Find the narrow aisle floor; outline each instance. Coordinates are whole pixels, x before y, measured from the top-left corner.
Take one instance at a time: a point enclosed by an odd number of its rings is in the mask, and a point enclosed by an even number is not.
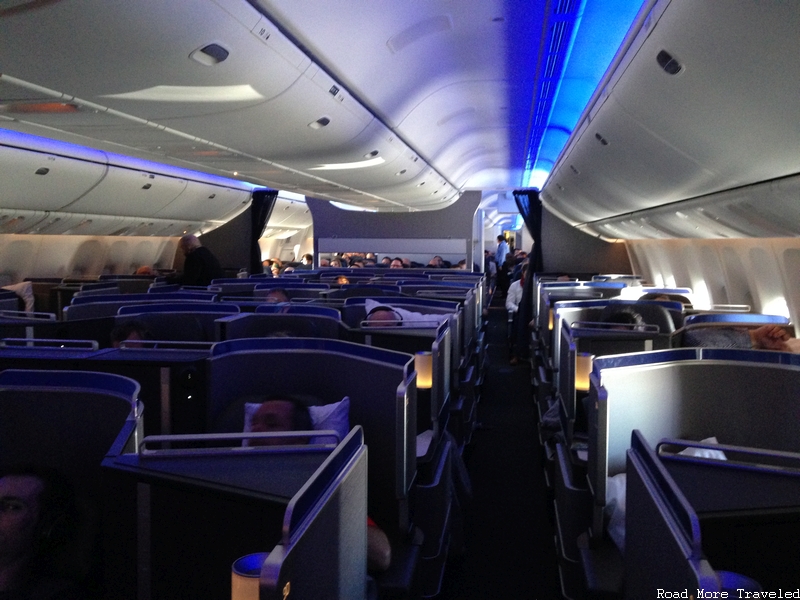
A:
[[[506,338],[506,312],[500,306],[490,309],[487,334],[488,346],[488,366],[477,418],[481,425],[465,455],[473,490],[473,499],[466,513],[466,547],[463,557],[453,559],[447,569],[440,598],[450,600],[548,600],[561,598],[552,525],[548,516],[547,496],[536,431],[535,407],[531,395],[530,370],[526,362],[516,367],[510,366]]]

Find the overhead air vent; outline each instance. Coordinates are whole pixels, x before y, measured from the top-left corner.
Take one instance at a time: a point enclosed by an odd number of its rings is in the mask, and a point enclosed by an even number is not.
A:
[[[656,57],[659,65],[668,75],[675,75],[679,73],[683,67],[671,54],[664,50],[661,50]]]
[[[201,64],[208,66],[213,66],[222,62],[227,59],[229,55],[229,51],[218,44],[214,43],[205,46],[194,51],[190,54],[190,58]]]
[[[595,133],[595,138],[604,146],[610,145],[609,144],[608,140],[603,137],[600,133]]]
[[[39,167],[35,172],[36,175],[45,175],[49,173],[49,168],[43,167]]]
[[[379,152],[378,150],[374,150],[364,155],[364,158],[373,158],[377,156],[378,156]]]

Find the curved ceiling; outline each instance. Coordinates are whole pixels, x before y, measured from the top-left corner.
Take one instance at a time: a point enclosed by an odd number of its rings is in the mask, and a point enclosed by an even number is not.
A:
[[[800,182],[797,150],[800,146],[797,42],[800,14],[794,3],[751,0],[439,0],[169,0],[110,1],[106,0],[22,0],[0,5],[0,128],[71,142],[92,149],[146,159],[375,210],[404,211],[438,209],[455,202],[462,190],[477,189],[500,194],[516,188],[543,186],[544,205],[570,223],[605,238],[800,235],[796,208]],[[108,217],[121,218],[124,211],[151,211],[144,218],[178,219],[193,207],[167,200],[108,209]],[[52,205],[89,214],[95,210],[88,199]],[[673,58],[683,68],[672,76],[663,69]],[[17,209],[48,212],[47,204]]]
[[[190,0],[111,2],[104,0],[20,1],[0,10],[0,127],[240,179],[248,182],[382,210],[420,210],[447,207],[466,189],[509,189],[528,186],[528,174],[548,144],[545,133],[550,117],[538,123],[534,116],[553,112],[537,88],[557,89],[574,39],[591,39],[588,32],[576,37],[579,23],[605,10],[605,19],[629,23],[641,0],[429,0],[422,2],[355,0]],[[603,70],[619,40],[606,42]],[[352,168],[369,159],[373,165]]]

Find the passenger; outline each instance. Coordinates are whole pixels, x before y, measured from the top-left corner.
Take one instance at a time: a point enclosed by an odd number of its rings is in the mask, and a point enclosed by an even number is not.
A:
[[[253,414],[250,421],[250,431],[260,433],[290,431],[311,431],[313,427],[308,407],[297,400],[291,399],[270,399],[263,402]],[[390,543],[387,536],[374,521],[368,517],[367,538],[367,567],[369,571],[380,572],[387,570],[390,566],[392,553]],[[265,446],[306,443],[306,438],[284,438],[250,439],[250,446]]]
[[[342,267],[342,263],[340,259],[335,257],[330,260],[329,266],[333,268],[340,268]]]
[[[505,264],[506,257],[509,251],[509,247],[503,235],[498,235],[497,238],[498,244],[497,248],[495,252],[495,261],[499,272],[504,262]]]
[[[409,258],[405,257],[401,259],[401,261],[404,269],[405,268],[410,268],[414,266]]]
[[[296,267],[299,269],[313,269],[313,254],[308,253],[301,256],[301,266]]]
[[[403,326],[403,319],[393,308],[383,305],[372,308],[367,314],[365,320],[367,322],[367,326]]]
[[[390,260],[389,268],[394,269],[400,269],[404,268],[404,264],[403,259],[399,258],[400,257],[396,257]]]
[[[319,260],[319,264],[320,268],[330,267],[330,260],[326,258],[322,258]]]
[[[381,259],[381,265],[386,267],[390,267],[390,266],[393,261],[393,259],[387,256]]]
[[[368,298],[365,302],[365,307],[367,311],[366,322],[366,326],[396,326],[419,327],[435,327],[449,318],[448,314],[427,313],[414,312],[398,307],[394,307],[387,304],[383,304]]]
[[[287,291],[283,288],[273,288],[268,291],[264,297],[264,301],[271,304],[278,303],[285,303],[290,302]]]
[[[124,341],[126,347],[141,347],[144,345],[139,342],[151,339],[150,333],[145,324],[140,321],[134,320],[129,320],[113,328],[110,334],[110,340],[112,348],[119,348]]]
[[[140,275],[155,276],[156,274],[154,270],[149,266],[145,265],[139,267],[134,274],[136,275]]]
[[[789,335],[784,328],[778,325],[769,324],[757,328],[751,329],[732,327],[705,327],[689,329],[685,332],[682,346],[687,347],[706,347],[770,350],[800,353],[800,346],[797,340]]]
[[[500,265],[499,263],[496,278],[496,291],[501,298],[507,294],[511,282],[510,278],[514,266],[513,261],[513,257],[507,256],[505,260]]]
[[[309,431],[313,430],[308,407],[293,399],[270,399],[263,402],[259,408],[253,414],[250,421],[250,432],[259,433],[293,431]],[[249,440],[249,446],[264,446],[307,443],[307,439],[299,438],[276,438],[254,439]]]
[[[85,591],[80,590],[77,582],[64,577],[57,564],[71,542],[79,535],[80,519],[71,485],[55,470],[38,467],[26,467],[9,470],[0,479],[0,598],[18,600],[67,600],[85,598]]]
[[[528,267],[528,263],[523,263],[520,279],[512,283],[509,288],[507,293],[505,305],[512,322],[509,334],[509,342],[511,350],[511,354],[510,365],[518,365],[519,359],[515,352],[516,346],[515,342],[516,322],[517,313],[519,309],[519,305],[522,299],[524,288],[525,278]]]
[[[224,278],[224,273],[219,262],[210,250],[202,246],[199,240],[195,235],[187,234],[180,239],[179,246],[185,257],[183,274],[174,280],[182,285],[193,286],[208,286],[213,279]]]
[[[668,301],[679,302],[687,308],[692,308],[692,303],[688,298],[680,294],[658,293],[647,293],[639,297],[639,300],[648,301]]]
[[[628,306],[620,307],[620,308],[611,314],[603,318],[603,323],[607,324],[605,328],[612,329],[635,331],[643,330],[645,326],[645,322],[642,316],[632,308]]]
[[[270,268],[271,273],[274,279],[275,278],[280,277],[281,272],[281,268],[279,264],[275,262],[273,262]]]

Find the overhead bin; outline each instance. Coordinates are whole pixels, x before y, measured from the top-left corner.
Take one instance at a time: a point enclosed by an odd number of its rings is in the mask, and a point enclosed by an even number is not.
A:
[[[183,193],[187,186],[187,181],[154,173],[111,166],[101,182],[79,199],[64,207],[72,211],[96,214],[130,216],[156,214]]]
[[[187,181],[183,190],[164,207],[152,213],[159,218],[168,219],[178,219],[190,215],[197,220],[217,220],[245,207],[250,202],[250,192],[245,190],[227,188],[194,181]]]
[[[57,210],[81,197],[101,181],[107,170],[106,165],[74,159],[54,154],[31,151],[15,147],[0,145],[0,195],[4,208],[17,208],[31,211],[42,210]],[[5,138],[0,138],[1,145]]]

